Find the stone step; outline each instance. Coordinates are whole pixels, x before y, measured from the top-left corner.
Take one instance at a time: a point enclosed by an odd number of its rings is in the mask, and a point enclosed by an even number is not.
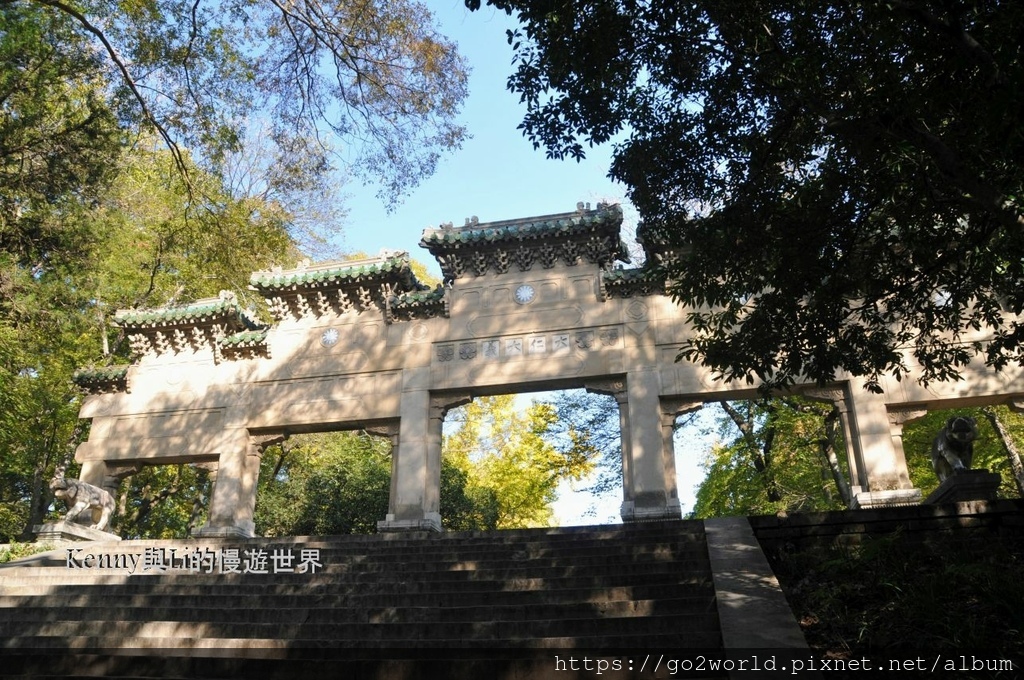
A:
[[[607,647],[592,649],[562,649],[552,644],[531,650],[516,649],[510,653],[499,648],[448,650],[432,653],[416,650],[409,654],[402,654],[402,650],[390,650],[374,656],[363,651],[354,657],[338,651],[315,658],[263,659],[209,657],[190,650],[188,656],[149,656],[71,655],[57,659],[29,653],[6,659],[5,669],[13,675],[30,675],[38,680],[74,677],[161,678],[247,678],[253,680],[291,680],[297,677],[401,678],[405,680],[435,680],[439,678],[529,678],[533,680],[574,680],[598,677],[643,677],[639,670],[646,659],[649,664],[655,663],[643,649],[627,648],[609,651]],[[685,677],[697,680],[723,680],[729,676],[687,673]],[[605,669],[618,662],[619,671],[600,670],[599,663],[606,664]],[[671,650],[672,642],[670,638],[663,644]],[[631,663],[638,675],[629,672]],[[248,654],[258,651],[250,648]]]
[[[681,623],[678,616],[648,615],[650,616],[565,618],[559,617],[541,620],[477,621],[371,623],[357,622],[322,623],[309,621],[301,623],[209,622],[193,622],[150,620],[141,622],[123,621],[64,621],[31,623],[19,622],[0,622],[0,638],[14,638],[26,635],[49,637],[100,636],[113,639],[127,637],[201,637],[209,639],[254,637],[259,638],[279,637],[297,642],[308,640],[347,640],[356,643],[373,640],[386,641],[415,640],[435,643],[440,640],[461,639],[488,640],[522,640],[537,637],[570,637],[609,636],[626,632],[635,635],[657,633]],[[718,632],[717,612],[702,614],[685,615],[687,633]]]
[[[91,541],[88,545],[119,546],[130,544],[145,546],[174,546],[185,542],[212,546],[245,543],[255,545],[277,545],[318,544],[334,546],[368,544],[379,549],[386,549],[390,546],[403,547],[425,544],[471,544],[476,547],[492,545],[522,545],[532,542],[567,543],[585,541],[627,540],[636,539],[646,542],[651,536],[661,540],[681,538],[700,541],[704,530],[701,521],[687,520],[668,520],[655,522],[624,525],[607,525],[469,532],[403,532],[337,536],[260,537],[246,539],[233,537],[219,538],[157,539],[138,539],[119,541]]]
[[[517,650],[510,654],[498,648],[483,650],[466,649],[433,653],[416,652],[403,655],[400,650],[378,655],[360,653],[357,657],[335,652],[326,658],[250,659],[209,657],[191,653],[187,656],[144,656],[79,655],[58,659],[28,653],[8,660],[4,668],[13,674],[30,675],[38,680],[70,677],[165,678],[246,678],[254,680],[291,680],[297,677],[341,677],[366,678],[392,677],[407,680],[435,680],[439,678],[529,678],[533,680],[573,680],[598,677],[645,677],[639,672],[648,654],[643,649],[629,648],[609,651],[606,647],[588,650],[563,649],[550,645],[529,651]],[[729,676],[686,673],[685,677],[697,680],[718,680]],[[599,672],[597,663],[620,664],[620,670]],[[628,673],[631,662],[638,675]],[[656,663],[655,659],[646,659],[649,664]]]
[[[715,610],[714,597],[676,597],[667,593],[664,598],[641,600],[613,600],[602,602],[577,602],[486,605],[465,606],[454,603],[450,606],[399,605],[374,607],[358,606],[350,604],[288,607],[275,600],[275,608],[267,609],[214,606],[208,602],[185,602],[182,597],[172,606],[161,606],[151,603],[143,608],[119,608],[117,619],[124,622],[157,620],[187,622],[234,623],[397,623],[548,620],[554,616],[569,618],[592,616],[596,618],[704,614]],[[0,623],[27,624],[47,622],[99,621],[110,614],[112,608],[109,603],[75,607],[70,606],[50,607],[34,602],[17,608],[0,609]]]
[[[583,636],[536,636],[513,640],[502,639],[490,640],[456,637],[450,639],[360,640],[356,645],[350,641],[331,639],[291,641],[279,637],[213,638],[186,636],[62,636],[24,635],[0,641],[0,651],[6,663],[19,649],[25,652],[52,650],[72,655],[93,654],[111,656],[136,650],[150,650],[165,658],[202,656],[213,657],[230,656],[232,650],[253,650],[245,657],[258,659],[351,658],[384,656],[389,658],[407,655],[444,657],[449,651],[454,658],[465,656],[468,650],[481,650],[490,655],[505,649],[511,657],[519,656],[524,650],[559,650],[578,655],[588,650],[598,650],[601,655],[631,650],[646,652],[664,650],[669,653],[674,649],[721,649],[721,635],[699,631],[668,629],[650,633],[619,632],[611,634]],[[53,658],[46,654],[42,659]]]
[[[220,552],[224,550],[252,551],[261,550],[269,553],[275,550],[288,551],[298,555],[301,550],[318,550],[322,556],[331,556],[339,561],[349,558],[368,559],[392,559],[397,556],[405,557],[416,556],[428,561],[459,561],[557,556],[563,558],[584,557],[595,554],[648,555],[661,553],[676,554],[691,552],[699,554],[705,549],[701,540],[665,540],[655,542],[577,539],[556,545],[549,542],[504,543],[499,545],[482,545],[425,540],[400,546],[357,543],[309,541],[284,544],[270,544],[255,540],[243,540],[222,544],[197,543],[190,540],[174,542],[158,542],[126,541],[114,544],[81,543],[67,546],[24,560],[39,562],[45,559],[48,564],[64,565],[67,548],[83,554],[131,554],[142,555],[148,551],[155,552],[175,550],[178,556],[196,551]]]
[[[215,586],[195,593],[187,587],[175,587],[172,591],[160,585],[134,593],[125,593],[123,587],[80,586],[76,587],[16,586],[4,589],[0,599],[0,608],[33,606],[46,607],[85,607],[101,603],[112,608],[191,606],[183,603],[199,600],[212,607],[245,609],[265,607],[269,595],[264,588],[246,594],[236,593],[226,594],[223,588]],[[457,589],[401,594],[408,604],[419,606],[452,606],[460,602],[466,606],[588,602],[595,603],[619,601],[654,599],[671,595],[677,597],[713,597],[714,591],[710,578],[689,578],[668,583],[590,588],[561,588],[554,584],[543,590],[487,591],[475,592]],[[272,594],[275,604],[281,607],[335,607],[347,605],[357,607],[380,607],[396,605],[396,591],[368,592],[361,587],[345,593],[333,586],[328,593],[325,588],[299,590]]]
[[[156,579],[135,579],[119,587],[90,585],[72,586],[66,583],[21,585],[2,589],[5,595],[30,598],[34,595],[78,596],[101,602],[112,595],[135,597],[165,596],[201,599],[215,595],[254,596],[266,598],[317,596],[327,600],[333,597],[399,597],[411,601],[434,598],[477,597],[507,593],[528,597],[533,593],[546,593],[557,602],[584,592],[592,593],[621,588],[632,588],[634,592],[661,592],[667,595],[679,587],[688,591],[699,589],[712,592],[713,584],[706,576],[658,575],[637,575],[622,580],[584,578],[564,579],[555,582],[543,579],[518,579],[514,581],[470,581],[462,583],[404,582],[360,582],[356,583],[302,582],[290,585],[275,585],[261,584],[254,581],[233,586],[220,583],[170,585]]]
[[[301,550],[315,550],[321,566],[311,573],[193,573],[178,571],[127,574],[125,569],[68,569],[66,548],[0,568],[0,674],[45,677],[293,678],[298,676],[423,678],[590,677],[554,670],[553,657],[589,649],[639,652],[721,649],[723,642],[708,551],[701,522],[669,521],[641,525],[455,534],[385,534],[376,536],[109,542],[73,545],[84,554],[136,554],[174,549],[179,558],[191,551],[218,553],[228,550],[262,550],[273,572],[272,551],[290,552],[298,563]]]

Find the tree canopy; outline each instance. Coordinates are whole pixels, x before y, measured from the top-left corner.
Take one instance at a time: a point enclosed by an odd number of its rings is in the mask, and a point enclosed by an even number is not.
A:
[[[452,425],[444,436],[443,457],[466,474],[468,479],[467,492],[479,508],[486,508],[486,498],[493,499],[494,528],[504,529],[549,526],[555,518],[552,507],[560,480],[581,480],[592,470],[596,450],[582,437],[568,437],[557,448],[546,436],[556,434],[557,411],[554,405],[541,402],[533,403],[523,414],[516,411],[514,394],[475,398],[470,404],[452,410],[448,417]]]
[[[351,171],[383,184],[381,194],[391,201],[432,172],[441,152],[460,146],[466,131],[455,120],[466,94],[467,67],[452,43],[438,33],[430,10],[414,0],[337,0],[190,2],[178,0],[3,0],[2,5],[38,8],[67,27],[76,37],[53,46],[66,55],[81,50],[101,64],[121,119],[132,127],[148,127],[157,133],[175,157],[179,171],[186,175],[185,150],[202,159],[205,170],[212,170],[246,140],[246,126],[267,124],[263,137],[274,145],[280,177],[315,177],[310,168],[326,169],[333,153],[344,160]]]
[[[881,374],[904,375],[911,361],[920,364],[924,381],[950,379],[977,352],[995,367],[1024,360],[1024,328],[1016,318],[1024,309],[1024,66],[1020,49],[1024,5],[1006,0],[902,0],[895,2],[810,2],[806,0],[707,0],[688,4],[662,0],[591,0],[570,3],[490,0],[489,4],[518,16],[523,28],[508,34],[517,58],[508,85],[527,104],[522,131],[551,157],[582,159],[586,145],[615,141],[611,176],[625,184],[643,222],[640,238],[671,253],[664,261],[673,296],[691,307],[695,333],[682,347],[682,356],[698,360],[728,378],[762,379],[772,386],[789,384],[800,375],[826,382],[842,370],[867,379],[867,387],[877,390]],[[967,330],[984,330],[990,339],[976,345],[963,339]]]
[[[247,273],[306,256],[335,255],[328,244],[342,217],[335,166],[379,182],[391,202],[432,171],[440,153],[459,146],[466,132],[455,120],[466,93],[466,66],[453,44],[437,32],[431,12],[413,0],[263,3],[160,0],[0,0],[0,538],[26,536],[54,507],[46,484],[57,465],[70,462],[77,445],[88,436],[88,423],[77,419],[81,395],[70,379],[76,367],[129,361],[127,346],[105,320],[117,308],[166,305],[235,289],[247,303],[259,304],[247,291]],[[208,485],[201,471],[183,465],[141,472],[128,480],[132,502],[119,495],[125,535],[178,535],[203,518],[194,502]],[[164,503],[169,488],[177,489],[182,502]]]

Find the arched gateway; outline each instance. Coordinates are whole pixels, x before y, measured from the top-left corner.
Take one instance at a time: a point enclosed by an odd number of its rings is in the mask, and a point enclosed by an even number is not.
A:
[[[447,285],[429,291],[411,274],[407,253],[382,253],[380,258],[253,273],[251,283],[268,301],[276,323],[267,329],[247,316],[231,293],[179,307],[117,313],[139,359],[130,366],[80,371],[75,379],[89,391],[80,416],[92,420],[91,437],[76,450],[83,480],[108,489],[143,464],[191,463],[207,466],[216,477],[208,523],[200,533],[209,536],[251,536],[259,458],[265,446],[293,432],[360,428],[392,438],[393,468],[389,513],[379,524],[382,530],[440,529],[439,497],[442,421],[447,410],[478,395],[580,386],[615,396],[620,408],[624,480],[623,520],[638,521],[680,517],[671,435],[676,416],[706,401],[748,397],[753,388],[714,380],[705,368],[675,360],[681,342],[687,335],[686,310],[669,300],[656,268],[614,269],[613,262],[627,258],[618,234],[623,215],[617,205],[580,206],[574,212],[517,220],[425,230],[420,244],[438,259]],[[799,387],[803,395],[837,403],[843,420],[855,506],[914,503],[921,497],[909,480],[901,442],[902,425],[932,407],[1021,400],[1020,367],[996,373],[978,363],[967,367],[962,382],[921,387],[914,378],[884,382],[884,395],[870,394],[856,378],[842,378],[831,385]],[[648,262],[657,262],[660,253],[648,252]]]

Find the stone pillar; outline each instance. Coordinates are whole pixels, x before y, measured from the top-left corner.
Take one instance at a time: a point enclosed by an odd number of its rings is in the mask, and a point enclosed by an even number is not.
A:
[[[928,414],[927,409],[902,407],[888,410],[891,442],[896,458],[896,464],[907,471],[906,458],[903,443],[903,428],[906,423],[922,418]]]
[[[882,397],[867,391],[858,383],[848,383],[844,386],[810,389],[803,392],[807,397],[832,402],[839,411],[844,438],[847,443],[847,456],[850,470],[851,508],[865,508],[915,504],[920,502],[921,494],[910,482],[900,439],[899,454],[894,444],[889,415]]]
[[[284,439],[283,435],[264,435],[250,436],[246,430],[242,429],[228,439],[218,458],[216,476],[212,492],[207,523],[194,534],[198,537],[254,537],[254,526],[253,517],[261,457],[265,448]]]
[[[703,407],[703,403],[686,399],[670,398],[661,400],[661,421],[662,449],[668,484],[670,504],[673,500],[678,506],[678,481],[675,460],[674,436],[676,419],[680,415],[698,410]]]
[[[401,403],[401,422],[398,434],[398,446],[393,451],[393,469],[388,513],[385,520],[378,522],[378,531],[426,530],[442,531],[439,509],[442,432],[444,417],[450,409],[469,402],[472,397],[467,394],[432,395],[426,390],[403,392]]]
[[[658,373],[652,369],[630,373],[625,381],[619,379],[589,382],[584,385],[589,391],[612,395],[619,404],[623,468],[623,484],[624,500],[620,510],[623,522],[631,522],[681,518],[681,513],[676,486],[674,463],[671,450],[666,454],[663,438],[659,394],[660,383]]]
[[[99,460],[88,460],[83,462],[78,480],[106,490],[116,499],[117,485],[120,479],[111,476],[109,466],[105,461]]]

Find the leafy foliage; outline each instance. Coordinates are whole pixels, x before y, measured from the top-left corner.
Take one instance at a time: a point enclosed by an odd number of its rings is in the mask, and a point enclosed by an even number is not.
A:
[[[622,465],[620,424],[618,406],[611,396],[579,390],[564,390],[557,393],[551,403],[555,409],[556,417],[549,432],[550,441],[560,450],[581,450],[593,462],[592,481],[582,490],[595,494],[604,494],[622,488]]]
[[[264,137],[273,142],[280,178],[306,181],[321,174],[334,150],[353,171],[384,182],[386,193],[401,193],[432,172],[441,151],[459,147],[466,131],[454,121],[466,92],[466,67],[453,45],[437,33],[430,10],[413,0],[304,1],[259,3],[239,1],[209,3],[174,0],[22,0],[70,21],[91,41],[88,52],[102,55],[110,82],[118,86],[121,115],[139,126],[151,126],[176,157],[179,171],[186,172],[183,148],[201,155],[209,171],[246,139],[246,125],[268,120],[270,128]]]
[[[69,266],[87,256],[92,242],[90,230],[82,223],[81,212],[105,187],[121,149],[121,131],[110,103],[106,100],[106,82],[97,59],[67,18],[19,3],[0,3],[0,122],[0,251],[5,259],[4,267],[15,264],[34,270]],[[10,297],[10,282],[0,279],[0,306]]]
[[[27,557],[54,549],[54,545],[47,543],[40,544],[36,543],[14,543],[0,548],[0,564]]]
[[[210,477],[206,470],[183,464],[178,465],[146,466],[122,482],[117,495],[117,508],[112,520],[112,529],[123,538],[152,538],[166,539],[187,537],[204,524],[211,491]]]
[[[338,432],[295,436],[280,447],[272,447],[263,455],[255,516],[257,534],[269,536],[296,535],[368,534],[376,532],[376,525],[388,512],[391,471],[390,443],[386,439],[361,433]],[[441,474],[441,504],[443,526],[450,530],[494,529],[493,498],[475,496],[467,489],[468,475],[448,462],[443,460]]]
[[[1024,179],[1022,122],[1024,79],[1019,37],[1024,31],[1024,6],[1008,1],[811,2],[804,0],[710,0],[698,2],[595,0],[567,3],[490,0],[491,5],[516,14],[524,27],[508,35],[517,57],[508,85],[528,106],[521,129],[552,157],[582,159],[585,145],[617,140],[610,175],[626,185],[644,223],[644,242],[667,247],[672,296],[690,307],[695,334],[682,346],[682,355],[714,368],[724,376],[787,385],[802,376],[826,382],[842,370],[866,378],[868,387],[879,390],[878,377],[908,371],[908,355],[921,366],[923,381],[950,379],[977,352],[995,367],[1024,361],[1024,328],[1014,316],[1024,311]],[[984,331],[986,342],[975,345],[969,331]]]
[[[809,643],[820,655],[842,658],[880,658],[911,657],[924,652],[958,659],[964,649],[985,649],[994,657],[1019,658],[1024,651],[1023,623],[1024,584],[1019,577],[1024,548],[1019,539],[971,539],[935,533],[926,540],[905,534],[869,538],[860,546],[814,547],[786,551],[772,557],[773,567],[803,627]],[[999,673],[944,673],[944,677],[1007,677]]]
[[[443,456],[465,473],[469,481],[467,492],[475,499],[493,498],[496,502],[496,528],[515,528],[549,526],[553,519],[552,504],[556,497],[557,486],[562,479],[579,480],[591,471],[593,449],[584,445],[573,445],[561,451],[545,439],[545,435],[552,431],[557,420],[556,410],[551,404],[535,403],[523,414],[516,413],[514,394],[480,398],[449,413],[449,422],[456,424],[454,430],[444,436]]]
[[[727,414],[720,422],[720,441],[712,447],[703,464],[706,475],[698,490],[692,515],[697,518],[744,515],[773,514],[782,511],[814,511],[844,509],[848,504],[845,449],[830,406],[797,399],[772,399],[722,404]]]

